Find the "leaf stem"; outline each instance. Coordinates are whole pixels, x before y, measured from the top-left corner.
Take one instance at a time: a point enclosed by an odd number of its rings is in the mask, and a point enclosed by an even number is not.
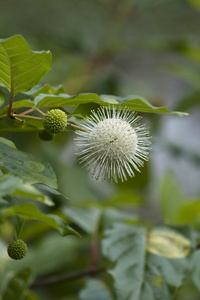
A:
[[[18,237],[20,239],[21,234],[25,223],[25,221],[24,219],[20,229]]]
[[[16,230],[14,226],[13,225],[13,229],[15,241],[19,240],[18,239]]]
[[[21,115],[25,115],[30,113],[34,111],[34,109],[32,108],[30,109],[25,111],[20,114]]]
[[[32,108],[37,111],[42,115],[45,116],[45,113],[44,113],[39,109],[36,107]]]

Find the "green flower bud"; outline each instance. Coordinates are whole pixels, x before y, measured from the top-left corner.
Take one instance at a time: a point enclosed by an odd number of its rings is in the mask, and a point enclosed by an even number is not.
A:
[[[41,130],[43,131],[39,131],[39,138],[44,141],[49,141],[53,139],[53,134],[45,130]]]
[[[21,240],[16,240],[18,241],[14,241],[10,243],[7,249],[8,254],[10,257],[11,258],[15,260],[19,260],[24,258],[27,252],[27,246],[25,242]]]
[[[64,130],[67,125],[67,117],[65,112],[59,109],[53,109],[49,111],[48,111],[45,116],[43,122],[43,123],[45,130],[52,134],[55,134],[60,132]]]

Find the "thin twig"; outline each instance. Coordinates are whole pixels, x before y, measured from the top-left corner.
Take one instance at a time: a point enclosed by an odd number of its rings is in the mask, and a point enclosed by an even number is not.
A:
[[[90,269],[83,271],[72,272],[67,274],[58,276],[59,275],[52,276],[37,280],[36,281],[32,283],[31,287],[35,287],[47,285],[63,282],[68,282],[74,280],[80,279],[80,278],[89,276],[93,276],[100,273],[105,272],[105,267],[100,267],[96,269]]]

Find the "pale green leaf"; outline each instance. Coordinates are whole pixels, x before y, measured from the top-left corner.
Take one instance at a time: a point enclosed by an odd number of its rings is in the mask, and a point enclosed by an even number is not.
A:
[[[113,298],[108,288],[103,281],[101,281],[97,279],[88,279],[86,282],[85,287],[81,290],[79,294],[79,298],[82,300],[112,300]]]
[[[0,211],[0,215],[4,217],[8,217],[11,216],[16,215],[20,217],[25,220],[33,220],[33,219],[45,222],[46,223],[50,226],[59,231],[61,235],[65,236],[66,235],[75,235],[79,237],[81,236],[74,230],[70,227],[68,225],[66,221],[58,216],[52,214],[46,215],[40,212],[38,208],[33,204],[32,203],[28,203],[26,204],[21,204],[19,205],[6,208],[2,208]]]
[[[35,105],[40,108],[44,108],[70,106],[75,107],[81,104],[94,103],[104,106],[115,105],[120,105],[120,107],[126,107],[134,111],[146,112],[153,113],[172,113],[180,115],[186,115],[186,113],[174,112],[170,112],[167,108],[161,107],[156,107],[152,105],[145,99],[139,96],[132,95],[125,97],[119,97],[111,95],[102,95],[98,96],[97,94],[92,93],[90,94],[80,94],[75,96],[71,96],[67,94],[54,95],[42,94],[38,95],[35,99]]]
[[[56,189],[57,185],[56,177],[50,165],[37,159],[30,154],[21,151],[13,148],[9,146],[4,143],[0,142],[0,169],[4,174],[13,175],[20,178],[25,182],[30,183],[36,183],[40,182]]]
[[[14,91],[14,95],[20,92],[25,92],[29,90],[38,83],[43,76],[50,70],[51,58],[51,53],[48,51],[42,51],[40,52],[36,51],[32,51],[23,37],[18,35],[5,39],[0,39],[0,81],[10,92],[13,84]]]
[[[15,144],[11,141],[5,138],[1,137],[0,138],[0,143],[2,143],[11,147],[15,149],[16,149],[16,148]]]
[[[170,258],[182,258],[188,255],[191,249],[191,242],[183,236],[174,232],[170,230],[163,230],[155,229],[157,230],[152,230],[147,237],[147,250],[151,252],[152,253],[156,254]]]

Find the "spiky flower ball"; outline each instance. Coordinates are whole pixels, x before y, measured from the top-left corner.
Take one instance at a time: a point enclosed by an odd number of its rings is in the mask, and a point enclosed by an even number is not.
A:
[[[67,117],[65,112],[59,109],[53,109],[49,111],[48,111],[45,116],[43,122],[44,127],[46,131],[52,134],[56,134],[64,130],[67,125]]]
[[[7,249],[8,254],[10,257],[11,258],[15,260],[19,260],[24,258],[27,252],[27,246],[25,242],[21,240],[16,240],[18,241],[14,241],[10,243]]]
[[[142,118],[137,116],[135,112],[130,111],[126,109],[106,108],[101,107],[97,112],[93,111],[91,116],[86,118],[85,122],[82,126],[84,131],[75,131],[78,137],[74,139],[77,149],[77,155],[80,157],[79,160],[90,173],[97,179],[100,177],[108,180],[118,182],[118,177],[122,181],[127,180],[127,176],[134,177],[134,169],[140,172],[139,167],[143,166],[143,161],[148,160],[148,156],[150,148],[150,140],[149,133],[145,125],[143,125],[137,122]]]
[[[41,130],[43,131],[39,131],[39,138],[44,141],[49,141],[53,139],[53,134],[45,130]]]

